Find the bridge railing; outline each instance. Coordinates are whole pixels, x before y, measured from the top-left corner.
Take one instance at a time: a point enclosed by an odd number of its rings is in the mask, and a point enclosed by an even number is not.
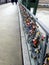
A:
[[[48,42],[49,34],[49,28],[45,25],[44,24],[44,23],[36,18],[36,16],[31,13],[24,5],[19,3],[21,6],[25,8],[25,9],[32,18],[33,18],[34,22],[38,23],[39,26],[43,29],[46,34],[45,44],[43,53],[42,60],[41,64],[39,65],[43,65],[44,60],[46,53],[47,46]]]
[[[38,23],[40,26],[45,32],[49,37],[49,28],[45,26],[43,22],[38,20],[35,15],[34,15],[22,4],[21,4],[26,10],[30,15],[31,16],[33,17],[34,21]]]

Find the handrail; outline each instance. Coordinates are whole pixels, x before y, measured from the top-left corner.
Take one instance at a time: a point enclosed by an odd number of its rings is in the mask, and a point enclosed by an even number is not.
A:
[[[34,21],[38,23],[48,36],[49,36],[49,28],[47,27],[45,27],[47,26],[42,23],[44,22],[42,22],[36,18],[36,16],[32,14],[31,13],[23,4],[21,4],[32,17],[33,17]]]

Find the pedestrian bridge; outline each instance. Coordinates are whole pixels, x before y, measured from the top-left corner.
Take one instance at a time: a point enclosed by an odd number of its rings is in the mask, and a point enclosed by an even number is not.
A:
[[[34,61],[30,56],[31,52],[30,51],[30,46],[26,44],[26,38],[24,34],[22,23],[23,19],[22,21],[22,17],[20,11],[19,4],[15,5],[17,4],[13,3],[15,4],[10,3],[6,4],[0,5],[0,65],[24,65],[22,64],[27,65],[35,65]],[[41,26],[43,28],[42,32],[44,30],[45,31],[44,35],[46,32],[46,44],[47,42],[47,33],[48,35],[49,36],[49,27],[45,26],[47,27],[44,27],[42,23],[42,26],[41,24],[37,19],[37,18],[35,19],[35,16],[32,15],[31,14],[30,12],[31,17],[32,16],[34,16],[32,17],[39,22],[36,23],[39,23],[39,28]],[[41,16],[39,16],[38,12],[39,12],[38,10],[37,15],[39,19],[43,20],[42,19],[41,17],[40,19]],[[49,26],[48,22],[47,22],[46,26],[48,23],[48,26]],[[46,51],[49,52],[49,50]],[[27,11],[29,12],[28,9]],[[43,23],[45,23],[44,21]],[[48,28],[47,30],[46,28],[47,28]],[[41,12],[40,14],[41,15]]]

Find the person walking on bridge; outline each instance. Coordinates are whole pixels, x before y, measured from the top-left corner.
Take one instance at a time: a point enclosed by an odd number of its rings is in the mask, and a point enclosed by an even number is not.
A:
[[[17,5],[18,0],[14,0]]]
[[[19,0],[11,0],[12,4],[13,3],[15,2],[17,5],[17,1]]]
[[[14,0],[11,0],[12,3],[14,3]]]

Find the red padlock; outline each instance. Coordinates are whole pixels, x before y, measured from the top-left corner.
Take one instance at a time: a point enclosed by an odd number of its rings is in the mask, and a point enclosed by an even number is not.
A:
[[[37,39],[33,39],[33,42],[35,46],[38,44]]]

